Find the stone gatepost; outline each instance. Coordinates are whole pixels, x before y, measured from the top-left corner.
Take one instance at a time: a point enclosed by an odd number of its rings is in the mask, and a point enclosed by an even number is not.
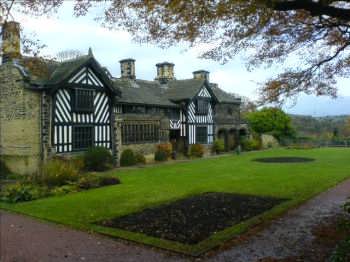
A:
[[[41,106],[41,133],[42,153],[42,162],[46,162],[49,157],[51,156],[52,152],[50,131],[51,127],[51,97],[45,92],[42,93]]]
[[[121,166],[120,165],[120,160],[121,150],[122,140],[121,135],[122,119],[116,114],[114,114],[113,120],[114,118],[114,123],[112,127],[113,129],[112,145],[112,149],[114,164],[117,167]]]

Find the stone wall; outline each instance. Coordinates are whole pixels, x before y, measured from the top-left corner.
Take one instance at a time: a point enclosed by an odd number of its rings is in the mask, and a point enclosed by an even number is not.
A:
[[[41,97],[41,135],[42,149],[43,153],[42,156],[44,161],[45,161],[53,155],[54,155],[55,151],[53,147],[52,148],[51,138],[52,120],[51,122],[52,116],[52,97],[48,94],[46,92],[42,92]]]
[[[21,174],[30,174],[37,171],[41,161],[41,141],[40,116],[41,94],[37,93],[24,88],[25,86],[24,79],[19,69],[9,63],[0,66],[0,153],[1,157],[12,171]]]
[[[158,143],[141,143],[137,144],[133,144],[121,145],[121,151],[125,151],[123,150],[129,149],[133,150],[135,152],[140,153],[146,156],[153,156],[156,150],[156,145],[157,147]]]
[[[122,151],[121,144],[121,125],[122,119],[118,116],[120,115],[115,114],[113,109],[112,118],[114,120],[112,137],[112,153],[114,161],[114,165],[118,167],[120,166],[120,156]]]
[[[141,153],[148,158],[153,158],[153,154],[155,153],[156,149],[156,145],[160,143],[165,143],[169,142],[169,119],[162,113],[157,114],[152,114],[154,115],[146,114],[116,114],[115,118],[119,120],[119,127],[115,129],[119,131],[117,136],[120,141],[119,145],[117,146],[120,153],[126,149],[130,149],[136,152]],[[120,129],[121,131],[121,127],[122,121],[126,121],[129,123],[135,122],[136,125],[140,121],[152,123],[151,122],[159,123],[160,130],[159,131],[159,142],[150,143],[144,142],[146,143],[128,144],[121,144],[122,139]]]
[[[261,135],[262,147],[263,149],[274,148],[275,148],[279,146],[279,143],[277,139],[271,135],[269,134],[263,134]]]
[[[240,114],[240,106],[236,104],[220,103],[215,105],[215,113],[214,120],[216,125],[218,125],[237,124],[239,122]]]

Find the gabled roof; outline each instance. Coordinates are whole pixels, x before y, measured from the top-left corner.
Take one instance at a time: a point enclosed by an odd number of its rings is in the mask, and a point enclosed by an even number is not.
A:
[[[112,78],[106,72],[105,68],[102,67],[94,57],[90,49],[88,55],[84,55],[73,59],[62,62],[42,59],[34,57],[23,57],[20,62],[15,66],[20,68],[32,89],[39,90],[54,90],[62,86],[62,83],[66,82],[84,66],[89,66],[94,70],[96,74],[104,83],[109,90],[114,94],[120,96],[115,99],[121,103],[136,104],[157,105],[161,106],[176,107],[180,101],[193,99],[199,92],[205,86],[217,102],[222,103],[241,103],[240,99],[218,88],[216,84],[209,83],[205,80],[200,79],[170,80],[165,83],[160,83],[159,81],[131,80]]]
[[[210,87],[213,92],[215,95],[219,103],[241,103],[241,99],[240,98],[235,96],[232,94],[228,93],[221,89],[215,84],[210,84]]]
[[[167,88],[165,91],[164,96],[168,99],[174,101],[188,100],[191,99],[197,95],[197,94],[200,90],[205,84],[205,80],[187,79],[185,80],[172,80],[167,83]]]
[[[26,57],[22,59],[21,63],[28,77],[27,78],[32,88],[38,90],[54,90],[59,87],[76,73],[84,66],[88,66],[92,68],[100,79],[111,92],[117,95],[120,95],[120,90],[114,86],[113,82],[108,76],[103,68],[94,57],[90,49],[89,54],[77,57],[63,62],[59,62],[37,58]]]
[[[58,64],[53,72],[47,80],[45,85],[55,85],[60,83],[67,79],[75,72],[80,68],[85,65],[92,61],[89,60],[94,60],[93,56],[88,55],[84,55],[77,58],[65,61]]]

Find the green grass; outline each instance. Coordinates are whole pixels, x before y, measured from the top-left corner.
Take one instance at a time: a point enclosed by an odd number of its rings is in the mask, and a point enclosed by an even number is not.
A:
[[[96,232],[193,255],[197,255],[226,241],[257,223],[268,221],[281,214],[288,209],[335,185],[350,176],[350,149],[334,148],[326,148],[322,149],[302,150],[290,150],[284,149],[246,153],[239,156],[235,155],[228,155],[216,158],[198,160],[194,161],[162,165],[144,168],[117,170],[112,172],[121,179],[122,184],[72,194],[16,204],[10,204],[0,203],[0,208],[6,209],[79,229]],[[97,221],[124,215],[157,205],[204,192],[230,192],[266,196],[270,196],[291,199],[259,216],[217,233],[196,245],[187,245],[155,238],[140,234],[109,228],[102,227],[92,224]],[[261,163],[250,161],[257,157],[268,157],[270,156],[294,156],[315,158],[316,161],[306,163],[278,164]]]

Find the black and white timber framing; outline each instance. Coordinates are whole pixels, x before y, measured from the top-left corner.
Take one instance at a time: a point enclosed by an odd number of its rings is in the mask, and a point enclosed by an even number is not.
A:
[[[206,128],[207,132],[207,141],[201,141],[202,143],[207,144],[212,144],[214,139],[214,132],[213,109],[213,97],[212,95],[204,85],[201,90],[198,92],[197,96],[192,99],[189,103],[187,107],[187,133],[188,141],[189,145],[199,143],[197,140],[197,129],[203,127],[201,128]],[[207,109],[205,113],[199,113],[197,106],[200,100],[206,101],[207,105]]]
[[[101,146],[110,149],[112,145],[111,136],[111,121],[112,99],[103,82],[96,74],[90,66],[85,66],[63,83],[62,87],[58,87],[53,95],[53,144],[57,153],[64,153],[84,150],[90,146]],[[77,108],[77,100],[81,100],[80,104],[89,106],[89,102],[91,108]]]

